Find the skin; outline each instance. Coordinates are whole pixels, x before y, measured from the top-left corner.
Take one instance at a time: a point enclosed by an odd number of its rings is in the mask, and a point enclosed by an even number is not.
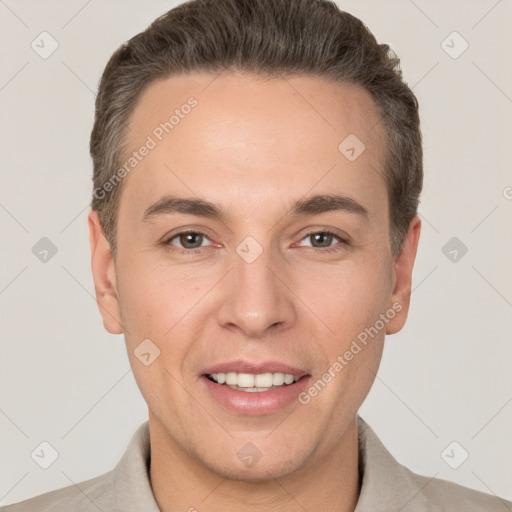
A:
[[[385,334],[397,333],[406,322],[411,290],[411,276],[420,233],[420,218],[413,218],[397,259],[391,255],[388,198],[382,170],[387,141],[370,94],[356,86],[329,82],[317,77],[268,79],[232,71],[218,76],[196,72],[153,82],[143,94],[131,118],[126,143],[132,150],[142,145],[153,129],[193,95],[199,103],[124,179],[118,219],[118,253],[114,260],[95,211],[88,216],[95,292],[106,330],[124,336],[135,379],[148,405],[152,457],[150,475],[155,496],[161,511],[224,510],[270,511],[320,510],[354,511],[361,484],[358,468],[356,413],[374,381],[382,353]],[[211,398],[197,373],[207,366],[236,359],[283,362],[307,370],[314,383],[349,347],[358,334],[374,324],[395,302],[403,308],[306,406],[295,401],[276,413],[254,416],[230,412]],[[231,212],[223,221],[187,214],[169,214],[141,221],[144,211],[165,193],[183,197],[199,197],[215,202]],[[368,209],[368,218],[341,210],[297,217],[285,216],[293,201],[322,192],[349,195]],[[355,161],[349,161],[337,148],[346,135],[355,133],[367,148]],[[152,364],[144,366],[133,352],[148,337],[162,351]],[[250,235],[262,246],[263,253],[249,265],[235,250]],[[247,442],[253,443],[264,456],[252,468],[245,467],[236,454]],[[171,237],[187,227],[205,234],[198,253],[188,254],[187,238]],[[335,238],[322,244],[309,234],[329,230],[350,241],[347,246]]]

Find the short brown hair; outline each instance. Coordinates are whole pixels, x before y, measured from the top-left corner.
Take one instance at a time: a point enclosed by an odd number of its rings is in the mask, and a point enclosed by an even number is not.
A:
[[[90,150],[94,166],[92,209],[98,212],[103,229],[115,258],[117,217],[122,183],[105,193],[104,184],[112,181],[120,162],[129,119],[141,94],[154,80],[189,71],[208,71],[215,72],[239,70],[267,76],[300,75],[304,74],[357,85],[369,92],[377,106],[387,137],[387,151],[384,166],[390,209],[390,242],[393,255],[397,256],[411,220],[416,215],[423,181],[422,144],[417,98],[403,80],[398,59],[386,44],[379,44],[363,22],[338,8],[334,2],[326,0],[191,0],[176,7],[156,19],[148,28],[120,46],[111,57],[102,75],[96,100],[95,120],[90,140]]]

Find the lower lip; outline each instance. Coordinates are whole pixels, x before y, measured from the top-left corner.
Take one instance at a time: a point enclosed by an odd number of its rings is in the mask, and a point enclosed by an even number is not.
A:
[[[310,378],[309,376],[304,376],[295,383],[274,388],[267,391],[257,392],[247,392],[235,390],[226,385],[221,385],[213,382],[203,375],[201,378],[210,394],[222,405],[227,409],[233,412],[253,416],[269,414],[276,412],[284,408],[293,402],[297,400],[298,395],[306,388]]]

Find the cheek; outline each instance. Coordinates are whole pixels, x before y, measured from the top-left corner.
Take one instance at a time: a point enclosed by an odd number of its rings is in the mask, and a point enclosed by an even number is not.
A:
[[[304,297],[304,301],[329,327],[335,338],[340,339],[346,339],[347,335],[357,335],[360,330],[372,325],[386,307],[389,299],[388,294],[388,279],[383,272],[383,267],[372,261],[364,261],[358,262],[353,260],[337,267],[332,266],[324,272],[302,280],[300,297]]]
[[[183,316],[193,295],[199,293],[199,287],[189,278],[185,278],[172,269],[162,265],[142,260],[139,262],[133,261],[128,265],[120,266],[119,273],[119,301],[123,324],[129,326],[130,333],[148,337],[152,335],[161,339],[181,316]]]
[[[168,408],[178,407],[175,401],[180,395],[180,387],[177,381],[183,382],[181,364],[186,360],[195,338],[194,327],[189,321],[187,314],[196,301],[192,296],[191,287],[196,295],[200,293],[199,287],[183,283],[169,269],[153,268],[149,272],[141,265],[138,271],[135,265],[121,274],[120,303],[123,320],[123,324],[128,326],[129,332],[125,332],[126,348],[135,379],[140,390],[153,411],[164,411]]]
[[[144,382],[167,381],[171,377],[166,373],[166,369],[173,375],[181,371],[179,367],[187,357],[202,323],[196,316],[204,313],[200,300],[207,290],[208,282],[203,286],[197,279],[165,265],[142,261],[138,263],[133,260],[130,269],[126,266],[119,271],[119,300],[123,325],[128,327],[125,337],[128,352],[139,385],[144,387]],[[148,338],[157,348],[148,343],[150,349],[159,355],[151,366],[151,372],[136,360],[136,353],[140,352],[139,345]],[[148,389],[148,394],[153,391]]]

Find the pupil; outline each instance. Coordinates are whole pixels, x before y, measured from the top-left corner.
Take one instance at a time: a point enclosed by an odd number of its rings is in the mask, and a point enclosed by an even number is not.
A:
[[[201,245],[201,235],[194,234],[188,233],[189,234],[182,235],[180,241],[184,247],[191,247],[187,245],[192,238],[191,246],[192,244],[192,248],[200,247]],[[196,238],[196,242],[193,241],[194,238]]]

